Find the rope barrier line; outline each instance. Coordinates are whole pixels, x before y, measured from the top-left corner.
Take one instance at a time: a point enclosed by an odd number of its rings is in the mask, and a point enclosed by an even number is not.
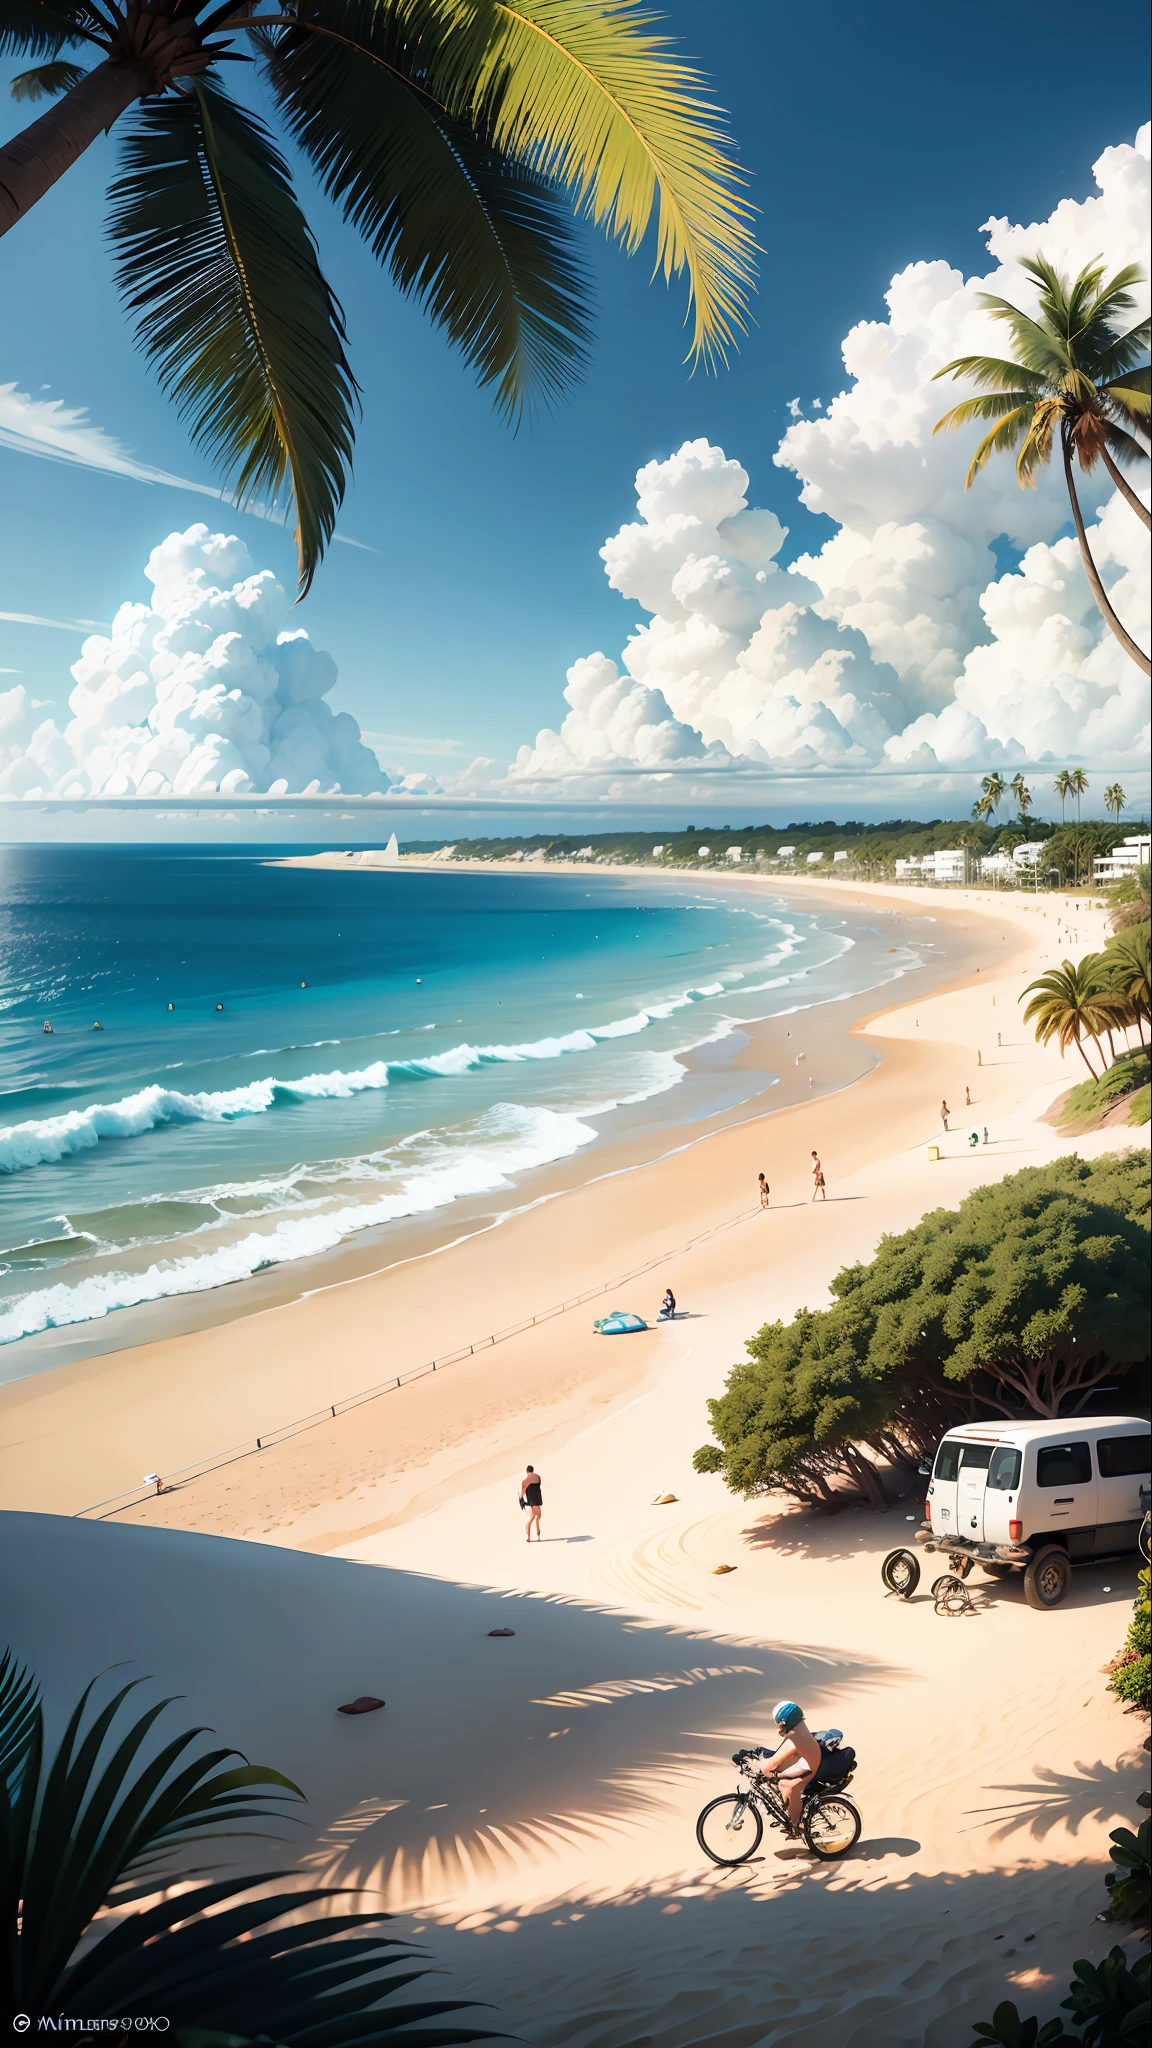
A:
[[[189,1481],[277,1445],[422,1378],[478,1354],[622,1286],[748,1220],[760,1211],[750,1209],[693,1237],[684,1244],[655,1257],[628,1272],[438,1358],[341,1399],[252,1438],[248,1438],[164,1476]],[[153,1487],[145,1483],[74,1512],[73,1518],[106,1519],[153,1496]]]

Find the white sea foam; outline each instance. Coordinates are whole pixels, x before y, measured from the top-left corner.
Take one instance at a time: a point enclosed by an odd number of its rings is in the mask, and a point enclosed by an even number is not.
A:
[[[248,1277],[268,1267],[328,1252],[352,1234],[407,1216],[430,1212],[469,1195],[481,1195],[507,1188],[513,1174],[568,1156],[596,1138],[595,1130],[574,1115],[504,1103],[479,1120],[474,1143],[457,1145],[433,1139],[419,1164],[374,1200],[283,1217],[272,1231],[255,1231],[206,1252],[159,1260],[140,1273],[106,1272],[90,1274],[73,1284],[60,1283],[15,1298],[0,1316],[0,1345],[36,1332],[101,1318],[122,1308],[183,1294],[196,1293]]]

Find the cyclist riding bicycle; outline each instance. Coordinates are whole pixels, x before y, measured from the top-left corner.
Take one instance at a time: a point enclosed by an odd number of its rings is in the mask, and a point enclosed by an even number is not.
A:
[[[778,1730],[785,1739],[763,1768],[762,1776],[778,1779],[782,1791],[786,1791],[789,1829],[792,1836],[798,1835],[803,1792],[819,1767],[822,1757],[820,1746],[806,1724],[802,1708],[792,1700],[777,1703],[772,1716]]]

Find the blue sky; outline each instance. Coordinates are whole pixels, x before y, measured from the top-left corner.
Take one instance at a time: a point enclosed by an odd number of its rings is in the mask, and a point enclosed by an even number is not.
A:
[[[354,481],[339,526],[364,547],[334,546],[299,621],[340,666],[339,701],[375,736],[386,764],[443,771],[479,751],[505,759],[543,723],[558,724],[565,667],[596,645],[616,655],[638,611],[608,589],[597,549],[632,511],[635,468],[699,434],[719,443],[751,472],[753,501],[772,508],[792,530],[783,558],[822,542],[832,527],[796,504],[796,478],[771,464],[792,397],[826,397],[845,382],[839,343],[855,320],[880,316],[889,276],[915,258],[943,256],[967,272],[988,266],[978,226],[991,213],[1042,220],[1062,195],[1088,190],[1092,161],[1106,145],[1133,135],[1146,110],[1146,8],[1124,0],[1099,0],[1090,20],[1099,69],[1070,81],[1068,55],[1084,42],[1083,8],[1055,0],[1043,12],[979,0],[961,14],[900,0],[873,11],[836,0],[818,10],[770,8],[752,0],[670,1],[663,10],[728,107],[759,212],[764,261],[755,327],[727,374],[690,377],[684,367],[683,297],[586,234],[600,305],[592,372],[559,413],[514,437],[417,310],[400,300],[353,235],[319,197],[310,202],[326,268],[345,305],[364,406]],[[105,141],[0,246],[0,382],[80,408],[144,463],[199,481],[214,481],[136,353],[110,283],[101,230],[103,191],[116,151]],[[230,526],[290,584],[294,562],[286,535],[185,493],[35,459],[0,447],[0,608],[60,619],[107,619],[122,597],[147,595],[140,567],[158,538],[199,518]],[[0,622],[0,664],[63,704],[79,636]],[[0,134],[18,130],[27,113],[0,99]]]

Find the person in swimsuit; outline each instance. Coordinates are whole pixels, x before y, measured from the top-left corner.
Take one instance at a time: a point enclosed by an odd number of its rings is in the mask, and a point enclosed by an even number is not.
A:
[[[786,1795],[789,1825],[792,1835],[798,1834],[803,1791],[819,1767],[821,1760],[820,1747],[806,1725],[802,1709],[795,1702],[785,1701],[778,1704],[772,1712],[777,1731],[785,1739],[763,1771],[762,1776],[777,1779]]]
[[[767,1209],[770,1205],[770,1190],[763,1171],[758,1175],[758,1184],[761,1208]]]
[[[530,1542],[534,1525],[538,1541],[542,1540],[541,1530],[542,1497],[541,1478],[530,1463],[520,1486],[520,1501],[527,1508],[528,1514],[526,1540]]]
[[[813,1151],[811,1155],[813,1162],[813,1170],[814,1189],[812,1199],[813,1203],[819,1197],[826,1202],[826,1193],[825,1182],[821,1162],[817,1153]]]

